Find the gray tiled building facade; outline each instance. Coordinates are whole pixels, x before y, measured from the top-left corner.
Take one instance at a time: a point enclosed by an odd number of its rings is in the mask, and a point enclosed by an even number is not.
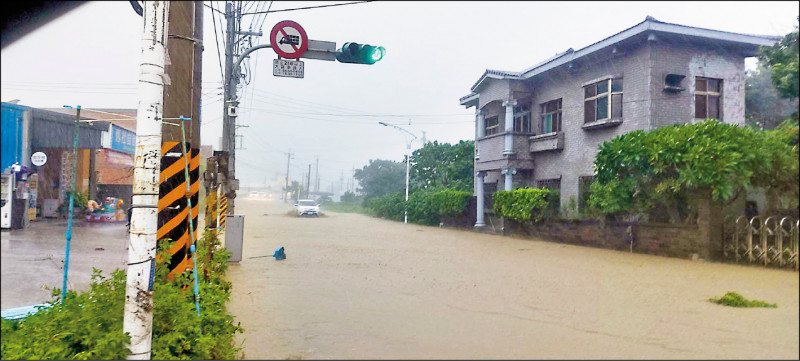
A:
[[[482,226],[485,202],[495,190],[509,190],[522,187],[559,188],[562,208],[573,204],[581,206],[593,173],[593,163],[600,144],[621,134],[640,129],[649,130],[668,125],[710,118],[738,125],[744,125],[745,58],[755,56],[760,45],[773,45],[780,37],[738,34],[665,23],[648,17],[644,22],[577,51],[570,49],[521,72],[487,70],[473,86],[470,93],[460,99],[460,104],[475,109],[475,194],[478,198],[478,215],[475,226]]]

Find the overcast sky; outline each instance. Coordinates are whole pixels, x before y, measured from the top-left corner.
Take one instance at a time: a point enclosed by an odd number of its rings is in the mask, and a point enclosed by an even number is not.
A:
[[[385,46],[386,58],[371,66],[306,59],[304,79],[274,77],[271,72],[272,60],[277,57],[272,49],[256,50],[245,64],[249,82],[240,92],[240,118],[243,149],[237,150],[237,176],[243,186],[260,186],[266,181],[283,184],[289,150],[296,155],[291,161],[290,178],[299,181],[311,163],[314,172],[319,157],[320,190],[327,191],[343,177],[346,183],[354,168],[361,168],[371,159],[402,160],[407,143],[401,131],[379,125],[379,121],[395,124],[431,141],[452,143],[474,139],[474,109],[464,109],[458,101],[487,69],[520,71],[569,48],[580,49],[639,23],[648,15],[664,22],[740,33],[784,36],[797,24],[799,2],[744,1],[737,2],[375,2],[243,17],[243,29],[254,23],[253,31],[261,31],[265,36],[253,38],[253,45],[269,43],[269,31],[280,20],[293,20],[303,26],[310,39],[336,42],[337,48],[348,41]],[[80,105],[84,108],[136,108],[142,21],[127,1],[113,2],[89,2],[54,20],[2,50],[2,101],[18,99],[22,105],[42,108]],[[221,41],[224,19],[212,18],[212,10],[205,5],[201,141],[219,150],[219,137],[222,127],[222,71],[218,54],[224,54]],[[271,11],[333,3],[278,1],[271,4]],[[269,7],[269,3],[248,3],[251,11]],[[216,8],[224,11],[224,2],[213,2]],[[220,42],[215,41],[214,19]],[[421,146],[421,142],[413,142],[412,150]]]

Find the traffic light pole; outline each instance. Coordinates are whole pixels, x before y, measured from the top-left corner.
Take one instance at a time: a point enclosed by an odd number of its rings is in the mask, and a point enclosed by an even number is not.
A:
[[[228,212],[233,215],[235,193],[238,188],[238,183],[235,178],[235,154],[236,108],[238,104],[236,90],[238,79],[238,70],[243,60],[247,58],[249,54],[259,49],[272,48],[272,44],[263,44],[252,47],[235,57],[234,53],[236,38],[235,18],[240,15],[241,8],[237,8],[235,13],[232,3],[228,2],[226,6],[225,16],[227,23],[227,30],[224,89],[223,136],[222,145],[223,151],[227,151],[229,155],[228,166],[228,178],[223,182],[228,199]],[[373,64],[382,59],[386,50],[380,46],[363,45],[356,43],[347,43],[337,52],[335,42],[313,40],[309,39],[307,50],[298,57],[303,58],[359,64]],[[286,187],[288,187],[288,170]]]

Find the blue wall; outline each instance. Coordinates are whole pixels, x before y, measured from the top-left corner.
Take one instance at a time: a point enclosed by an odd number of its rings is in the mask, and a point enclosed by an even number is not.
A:
[[[22,147],[23,113],[31,108],[28,107],[4,102],[2,102],[0,114],[0,172],[4,170],[12,164],[16,162],[22,163]]]

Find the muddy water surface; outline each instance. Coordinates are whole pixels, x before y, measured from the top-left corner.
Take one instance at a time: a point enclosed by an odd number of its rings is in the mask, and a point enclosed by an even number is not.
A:
[[[549,358],[746,359],[799,358],[798,272],[700,262],[498,236],[394,222],[353,214],[330,213],[318,218],[299,218],[288,215],[291,206],[278,201],[237,199],[237,213],[246,215],[242,263],[230,265],[229,276],[234,285],[230,311],[247,331],[239,337],[247,359],[450,359]],[[732,290],[750,298],[779,304],[777,309],[743,309],[719,306],[706,301]],[[279,262],[270,257],[248,258],[273,254],[278,246],[284,246],[287,258]]]

